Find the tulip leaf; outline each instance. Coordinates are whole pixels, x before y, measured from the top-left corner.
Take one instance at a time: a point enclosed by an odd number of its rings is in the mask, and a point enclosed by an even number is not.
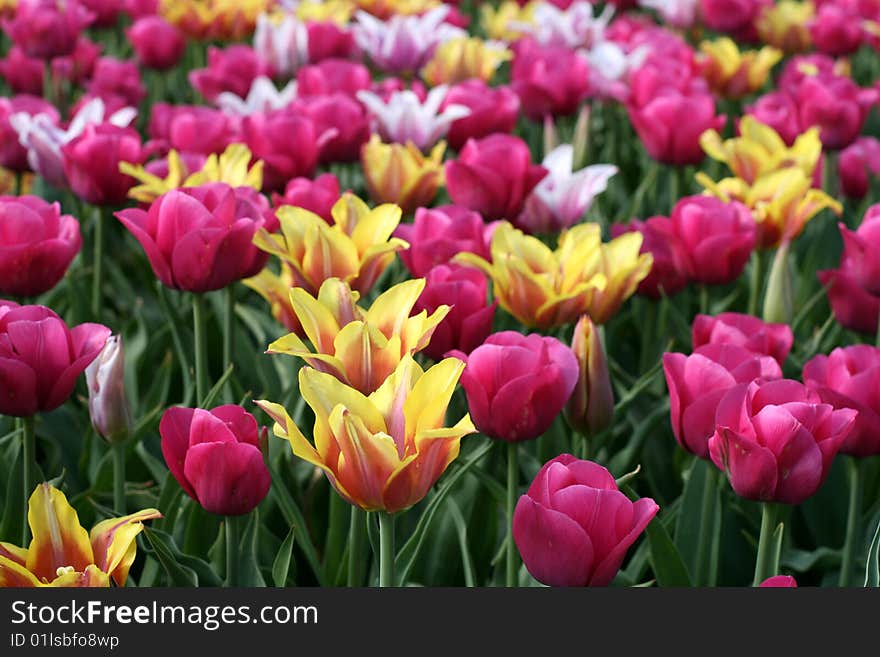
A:
[[[260,523],[259,518],[259,510],[256,509],[247,516],[247,525],[242,533],[239,545],[239,578],[238,585],[248,587],[265,587],[266,583],[259,566],[258,553],[258,539]]]
[[[718,485],[718,471],[713,464],[699,458],[695,458],[687,479],[682,496],[682,502],[675,534],[675,543],[681,556],[688,568],[691,580],[697,586],[713,585],[712,574],[717,566],[717,549],[720,544],[721,518],[721,509]]]
[[[10,541],[21,537],[23,528],[23,517],[22,510],[24,502],[23,495],[21,447],[21,441],[17,440],[10,444],[4,455],[4,462],[10,465],[9,475],[6,481],[6,488],[4,502],[5,508],[0,525],[0,536],[5,540]]]
[[[449,498],[448,503],[448,507],[452,521],[455,526],[461,554],[465,583],[466,587],[475,587],[474,568],[468,545],[467,530],[467,526],[458,505],[453,498]]]
[[[172,586],[184,586],[189,587],[200,586],[221,586],[221,580],[208,563],[202,560],[182,552],[177,546],[173,538],[165,532],[154,528],[145,527],[143,531],[156,557],[166,572]]]
[[[226,383],[230,377],[234,369],[234,365],[230,364],[223,374],[207,394],[198,406],[201,408],[211,408],[222,391]]]
[[[658,584],[662,587],[691,587],[691,581],[687,569],[679,551],[662,521],[655,517],[647,526],[646,531],[649,547],[651,565]],[[630,487],[625,485],[625,489],[629,497],[634,498],[635,494]]]
[[[865,578],[864,587],[880,587],[880,521],[874,533],[868,552]]]
[[[273,582],[275,587],[286,587],[291,560],[292,551],[295,541],[296,532],[295,527],[291,527],[277,554],[272,567],[272,574]]]
[[[140,442],[135,445],[135,451],[146,468],[149,472],[151,477],[157,482],[164,481],[168,473],[168,468],[163,462],[148,452],[143,442]]]

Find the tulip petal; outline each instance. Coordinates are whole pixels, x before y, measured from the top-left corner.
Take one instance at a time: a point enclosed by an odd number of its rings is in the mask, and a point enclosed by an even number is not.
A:
[[[39,579],[22,564],[5,556],[0,549],[0,588],[24,588],[37,587],[42,584]]]
[[[69,503],[61,491],[45,483],[38,485],[29,499],[28,521],[33,538],[28,549],[26,568],[39,578],[51,581],[56,577],[58,568],[72,566],[76,572],[83,572],[87,566],[94,563],[93,551],[88,539],[88,532],[80,525],[77,513]]]
[[[710,455],[716,466],[725,471],[733,489],[739,496],[756,501],[774,501],[778,476],[776,459],[770,450],[726,427],[720,427],[709,441]]]
[[[165,462],[174,477],[187,494],[194,499],[196,499],[195,491],[187,480],[183,470],[190,439],[189,435],[195,409],[179,407],[172,407],[165,411],[160,422],[161,448]]]
[[[111,576],[118,586],[124,586],[130,568],[134,560],[136,548],[135,538],[143,529],[143,521],[151,519],[161,518],[162,514],[156,509],[150,508],[123,517],[107,519],[94,526],[90,533],[90,541],[94,554],[96,567]]]
[[[234,442],[199,443],[189,449],[184,466],[186,477],[193,485],[199,502],[208,512],[233,516],[251,512],[267,494],[271,483],[271,477],[259,449],[251,444]]]
[[[37,377],[33,369],[27,364],[15,358],[0,358],[0,410],[0,414],[21,417],[33,415],[39,410],[39,403],[37,397]]]
[[[611,551],[600,563],[596,564],[593,574],[589,583],[592,586],[604,586],[610,584],[620,567],[626,552],[651,521],[659,510],[659,507],[652,498],[640,498],[633,503],[632,522],[629,532],[621,537],[616,545]]]

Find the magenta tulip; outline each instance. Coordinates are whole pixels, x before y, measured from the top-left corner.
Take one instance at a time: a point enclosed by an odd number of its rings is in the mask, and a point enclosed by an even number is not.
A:
[[[537,438],[548,430],[567,402],[578,380],[579,368],[577,359],[569,347],[555,338],[531,334],[526,336],[513,331],[504,331],[490,336],[468,355],[456,352],[452,354],[467,363],[461,378],[467,397],[470,414],[476,428],[491,438],[513,443]]]
[[[817,13],[810,25],[810,33],[814,44],[817,50],[834,57],[845,56],[855,53],[862,45],[864,34],[861,18],[853,6],[826,2],[818,7]]]
[[[697,349],[689,356],[679,353],[664,353],[663,358],[663,367],[670,398],[670,417],[674,436],[682,448],[704,459],[709,457],[709,441],[715,431],[716,410],[720,401],[727,392],[738,384],[749,383],[757,379],[777,379],[782,377],[781,367],[773,358],[754,353],[742,347],[723,344],[708,344]]]
[[[880,173],[880,141],[873,137],[859,137],[850,145],[841,151],[838,161],[838,169],[842,193],[851,198],[862,199],[867,195],[872,180],[876,180]]]
[[[441,106],[441,111],[451,105],[460,105],[470,109],[470,114],[453,122],[448,131],[446,140],[453,149],[460,150],[469,139],[479,139],[494,133],[511,133],[516,125],[520,110],[520,99],[510,87],[504,85],[491,87],[479,79],[471,79],[453,86],[449,89]]]
[[[515,55],[511,68],[511,87],[520,98],[525,115],[533,121],[542,121],[545,116],[567,116],[577,111],[589,88],[589,63],[572,49],[561,47],[543,46],[529,37],[516,42]]]
[[[734,491],[743,498],[757,501],[800,504],[814,494],[825,480],[832,461],[854,425],[857,412],[851,409],[835,410],[832,405],[821,402],[819,395],[797,381],[783,379],[768,382],[737,385],[726,393],[719,403],[715,419],[716,431],[709,441],[711,460],[725,472]]]
[[[663,296],[672,297],[688,285],[688,257],[680,237],[675,231],[672,221],[668,217],[656,216],[643,221],[635,219],[626,225],[616,224],[611,227],[611,237],[617,237],[626,232],[640,232],[644,238],[639,253],[651,253],[653,261],[650,273],[639,285],[637,293],[657,300]]]
[[[182,58],[186,48],[186,40],[180,31],[174,26],[159,16],[148,16],[136,20],[133,25],[126,30],[126,34],[138,59],[144,67],[156,70],[167,70],[175,67]]]
[[[285,205],[304,208],[323,218],[328,224],[332,224],[332,208],[341,196],[340,184],[336,176],[331,173],[324,173],[314,179],[299,177],[288,182],[283,196],[275,194],[273,198],[273,202],[276,208]]]
[[[765,588],[797,588],[797,584],[795,578],[791,576],[777,575],[768,578],[761,583],[758,587]]]
[[[8,51],[5,58],[0,61],[0,73],[14,93],[39,96],[43,93],[44,73],[44,68],[42,60],[28,56],[19,46],[12,46]]]
[[[147,94],[147,90],[142,81],[139,70],[135,62],[127,60],[121,60],[111,57],[100,57],[95,64],[91,78],[86,84],[86,88],[90,95],[104,99],[108,104],[112,104],[112,98],[120,99],[116,102],[121,106],[137,107]]]
[[[319,151],[318,136],[315,124],[308,118],[288,110],[279,110],[267,113],[255,113],[244,118],[242,125],[242,133],[246,144],[256,159],[264,161],[264,174],[263,189],[268,190],[282,190],[292,178],[312,175],[317,164]]]
[[[324,96],[334,93],[343,93],[353,98],[359,90],[369,90],[372,85],[372,81],[369,70],[363,64],[343,59],[327,59],[319,63],[302,67],[297,73],[297,97],[316,96]]]
[[[88,323],[69,328],[63,320],[49,308],[37,305],[19,306],[13,302],[0,300],[0,414],[23,417],[54,410],[60,406],[71,396],[79,376],[101,351],[111,332],[104,325]]]
[[[13,114],[22,113],[32,116],[42,114],[47,116],[51,122],[57,124],[60,118],[58,112],[54,106],[39,97],[26,94],[22,94],[9,98],[0,98],[0,166],[16,172],[23,172],[31,170],[27,158],[27,150],[20,144],[17,131],[12,127],[9,119]]]
[[[746,108],[746,113],[752,115],[760,122],[774,129],[788,146],[792,146],[797,137],[803,132],[800,125],[797,105],[793,97],[784,90],[776,90],[763,95],[757,99],[754,104]]]
[[[754,316],[726,311],[716,316],[698,315],[694,319],[692,329],[692,346],[695,350],[707,344],[725,344],[744,348],[754,353],[770,356],[781,366],[787,358],[793,343],[792,329],[786,324],[768,323]]]
[[[516,506],[513,519],[513,537],[526,568],[536,580],[550,586],[607,586],[614,579],[628,550],[660,509],[652,498],[641,498],[633,502],[619,490],[613,476],[602,466],[591,461],[580,460],[569,454],[563,454],[546,463],[537,474],[525,495],[521,496]]]
[[[206,155],[222,153],[230,144],[240,140],[238,123],[235,119],[222,111],[206,107],[194,106],[172,106],[162,103],[158,103],[153,106],[149,126],[149,135],[156,141],[180,152]]]
[[[761,9],[769,4],[773,4],[771,0],[699,0],[699,12],[705,25],[714,30],[722,32],[735,33],[744,31],[753,24]]]
[[[191,70],[188,76],[190,82],[207,101],[213,102],[221,92],[230,92],[242,98],[246,97],[255,79],[261,76],[271,77],[272,72],[269,64],[249,45],[235,44],[222,49],[210,46],[207,53],[208,63],[206,68]]]
[[[79,35],[95,16],[77,0],[66,0],[62,2],[55,0],[19,0],[13,20],[3,20],[3,29],[17,46],[21,48],[28,56],[45,60],[56,57],[68,55],[73,52]]]
[[[330,59],[345,59],[351,56],[355,50],[354,38],[350,31],[341,27],[332,21],[308,21],[306,26],[308,47],[308,62],[319,62]]]
[[[224,405],[210,410],[175,407],[166,410],[160,423],[161,447],[167,466],[184,491],[210,513],[231,516],[248,514],[267,496],[271,483],[271,477],[261,449],[267,438],[267,428],[260,429],[255,418],[238,405]]]
[[[860,134],[869,110],[877,99],[877,92],[869,89],[861,89],[852,79],[837,75],[805,77],[798,87],[795,97],[799,110],[800,126],[805,129],[815,125],[820,127],[820,137],[824,146],[830,149],[841,149],[851,144]]]
[[[359,101],[344,93],[337,92],[328,95],[303,98],[296,102],[290,109],[307,117],[314,123],[319,145],[319,164],[355,162],[359,160],[362,146],[369,140],[371,132],[369,115]]]
[[[131,128],[122,128],[106,123],[98,125],[88,125],[83,133],[61,148],[64,159],[64,171],[71,189],[78,197],[94,205],[115,205],[125,201],[129,190],[134,184],[134,179],[118,170],[120,162],[139,164],[144,158],[139,134]]]

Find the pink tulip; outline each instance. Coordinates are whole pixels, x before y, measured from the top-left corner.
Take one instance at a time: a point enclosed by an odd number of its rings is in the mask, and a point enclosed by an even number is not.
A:
[[[126,200],[128,192],[135,180],[119,171],[119,162],[141,163],[143,159],[140,138],[137,132],[130,128],[121,128],[108,123],[97,125],[88,125],[83,133],[61,148],[64,159],[64,171],[71,189],[78,197],[94,205],[112,205],[121,203]]]
[[[781,368],[773,358],[754,353],[742,347],[726,344],[709,344],[698,348],[689,356],[679,353],[664,353],[663,358],[663,367],[670,398],[670,413],[673,432],[680,446],[701,458],[709,458],[708,442],[715,431],[715,415],[719,402],[726,393],[738,384],[749,383],[757,379],[777,379],[782,377]]]
[[[439,362],[447,352],[454,350],[467,354],[482,345],[491,332],[497,302],[487,303],[488,286],[485,276],[477,269],[453,265],[436,265],[426,274],[426,286],[414,307],[414,312],[426,311],[430,316],[440,305],[447,305],[452,308],[434,331],[428,345],[423,351],[428,357]]]
[[[762,8],[773,3],[769,0],[700,0],[700,15],[704,24],[713,30],[721,32],[735,33],[744,31],[753,24]]]
[[[13,45],[8,51],[5,58],[0,61],[0,73],[14,93],[41,96],[43,92],[44,74],[44,68],[42,60],[27,56],[22,48]]]
[[[80,0],[84,7],[91,12],[95,16],[90,26],[104,28],[113,27],[123,9],[124,0]]]
[[[870,108],[877,101],[877,91],[859,88],[854,81],[846,77],[833,75],[808,77],[803,80],[797,89],[796,99],[799,109],[800,125],[805,128],[815,125],[820,127],[820,137],[824,146],[831,149],[841,149],[851,144],[860,133]]]
[[[859,137],[850,145],[841,151],[838,161],[838,169],[842,193],[851,198],[862,199],[867,195],[870,187],[870,180],[875,179],[880,175],[880,141],[873,137]]]
[[[256,159],[264,161],[264,190],[281,190],[294,178],[304,176],[311,177],[318,162],[319,147],[316,126],[310,119],[291,111],[277,110],[266,113],[257,113],[245,117],[242,123],[242,133],[246,144]]]
[[[468,140],[457,159],[445,163],[447,190],[453,203],[478,211],[488,221],[506,218],[511,220],[518,216],[528,195],[547,173],[546,168],[531,163],[531,155],[527,144],[520,138],[508,135],[494,134],[478,140]]]
[[[200,106],[174,106],[163,103],[157,103],[152,108],[148,131],[153,141],[181,152],[206,155],[221,153],[232,143],[240,140],[239,127],[235,119],[222,111]]]
[[[269,224],[264,210],[249,197],[254,191],[248,188],[234,189],[223,183],[212,183],[196,187],[170,191],[154,201],[148,210],[126,209],[114,214],[141,244],[157,277],[167,287],[194,292],[204,292],[223,288],[235,281],[256,275],[265,265],[268,256],[253,245],[252,240],[257,230],[265,225],[269,231],[278,228]]]
[[[835,410],[830,404],[822,403],[818,394],[796,381],[784,379],[761,383],[741,384],[728,391],[718,404],[715,433],[708,442],[712,461],[726,473],[734,491],[743,498],[757,501],[800,504],[814,494],[825,480],[832,461],[854,425],[857,412],[851,409]]]
[[[880,453],[880,349],[866,344],[833,349],[830,355],[817,355],[804,365],[803,374],[804,383],[811,389],[816,391],[823,402],[830,404],[836,409],[852,409],[858,412],[853,429],[840,448],[840,452],[858,457],[869,457]]]
[[[308,37],[308,62],[319,62],[329,59],[344,59],[350,57],[355,49],[354,38],[350,31],[342,28],[332,21],[309,21],[306,25],[306,30]]]
[[[638,293],[657,300],[663,296],[672,297],[688,285],[688,258],[685,248],[670,219],[663,216],[655,216],[643,221],[635,219],[626,225],[616,224],[611,227],[611,237],[617,237],[626,232],[640,232],[644,238],[639,253],[650,253],[653,258],[652,268],[648,276],[639,284]]]
[[[175,67],[180,61],[186,49],[186,41],[183,35],[175,26],[158,16],[148,16],[136,20],[133,25],[126,30],[126,34],[138,59],[143,66],[151,69],[164,71]]]
[[[864,34],[860,18],[857,12],[853,8],[838,4],[827,2],[819,6],[815,17],[810,25],[810,33],[814,44],[819,51],[834,57],[845,56],[853,54],[861,47]]]
[[[744,348],[757,354],[772,356],[781,367],[787,357],[793,344],[793,330],[786,324],[767,323],[754,316],[726,311],[716,316],[697,315],[693,321],[692,334],[692,346],[695,350],[707,344],[726,344]]]
[[[254,416],[237,405],[223,405],[210,410],[175,407],[166,410],[160,423],[161,447],[167,466],[184,491],[210,513],[229,516],[243,515],[252,511],[267,495],[271,484],[271,477],[265,462],[261,446],[267,440],[267,428],[260,429]]]
[[[633,502],[619,490],[613,476],[602,466],[591,461],[580,460],[569,454],[563,454],[546,463],[537,474],[525,495],[521,496],[515,509],[513,521],[513,537],[527,570],[537,581],[550,586],[607,586],[615,577],[629,549],[660,509],[652,498],[641,498]]]
[[[125,11],[132,19],[136,20],[145,17],[159,14],[159,4],[160,0],[125,0]]]
[[[107,101],[111,98],[116,97],[121,99],[121,106],[128,106],[137,107],[147,94],[147,90],[142,81],[138,68],[133,61],[121,60],[110,57],[102,57],[97,60],[93,70],[91,79],[86,85],[88,92],[94,97],[99,97]]]
[[[361,103],[346,94],[337,92],[327,95],[302,98],[292,106],[292,111],[298,112],[311,119],[320,138],[319,159],[320,164],[354,162],[359,160],[362,146],[368,141],[371,133],[369,118]]]
[[[450,105],[458,105],[466,107],[470,110],[470,114],[458,119],[452,123],[446,137],[447,141],[452,148],[460,150],[469,139],[479,139],[494,133],[511,133],[516,125],[520,109],[520,99],[510,87],[504,85],[491,87],[479,79],[473,79],[451,86],[440,108],[444,109]]]
[[[66,0],[62,2],[55,0],[18,0],[17,9],[13,20],[3,20],[3,29],[11,37],[12,41],[30,57],[46,60],[56,57],[68,55],[73,52],[79,35],[95,16],[77,0]]]
[[[72,394],[79,376],[101,351],[111,331],[101,324],[81,324],[70,329],[60,317],[49,308],[37,305],[21,306],[9,301],[0,301],[0,414],[23,417],[54,410],[63,404]]]
[[[504,331],[489,336],[482,345],[473,350],[469,356],[456,352],[452,354],[467,363],[461,381],[467,396],[470,415],[477,429],[491,438],[511,442],[518,442],[537,438],[548,430],[567,402],[578,380],[579,368],[577,359],[569,347],[555,338],[531,334],[526,336],[513,331]]]
[[[221,49],[214,47],[208,47],[208,64],[206,68],[196,69],[189,73],[189,81],[209,102],[213,102],[221,92],[230,92],[242,98],[246,97],[255,79],[261,76],[271,77],[272,72],[268,63],[262,59],[254,49],[245,45],[237,44]]]
[[[54,58],[51,63],[53,79],[57,81],[66,81],[73,85],[80,85],[92,77],[95,66],[103,48],[84,36],[80,36],[73,52],[67,56]]]
[[[0,293],[20,297],[40,295],[52,289],[62,278],[73,259],[79,251],[82,243],[78,221],[72,215],[62,215],[59,202],[49,203],[36,196],[25,195],[20,197],[0,196]]]
[[[372,81],[369,70],[363,64],[343,59],[327,59],[319,63],[302,67],[297,73],[297,93],[299,97],[312,96],[324,96],[332,93],[339,92],[354,97],[358,91],[371,89]]]
[[[0,98],[0,166],[16,172],[24,172],[30,169],[27,159],[27,151],[19,142],[18,134],[9,121],[10,116],[17,113],[22,113],[32,116],[43,114],[47,116],[50,121],[57,124],[60,119],[59,114],[53,105],[36,96],[22,94],[9,98]]]
[[[331,211],[341,194],[339,181],[333,173],[325,173],[314,179],[299,177],[288,182],[283,196],[274,195],[273,204],[277,207],[285,205],[304,208],[323,218],[329,224],[333,223]]]
[[[515,55],[511,69],[511,87],[519,96],[525,115],[533,121],[541,121],[546,116],[567,116],[577,111],[589,88],[589,66],[586,60],[569,48],[544,46],[528,37],[515,43]]]
[[[826,78],[837,74],[837,65],[835,59],[825,54],[819,53],[795,55],[787,59],[780,75],[777,80],[777,88],[787,93],[796,94],[798,89],[805,80],[815,77]]]
[[[774,129],[788,146],[793,145],[794,140],[804,131],[800,128],[797,104],[790,94],[781,90],[776,90],[763,95],[757,99],[754,104],[746,108],[746,113],[753,115],[758,121]]]
[[[797,588],[797,584],[795,578],[791,576],[779,575],[767,578],[758,587],[765,588]]]

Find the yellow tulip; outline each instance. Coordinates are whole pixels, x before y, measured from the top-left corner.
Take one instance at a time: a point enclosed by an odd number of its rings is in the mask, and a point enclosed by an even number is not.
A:
[[[367,511],[383,510],[392,513],[406,509],[420,501],[459,453],[461,437],[476,431],[468,414],[452,427],[445,427],[446,410],[464,367],[464,362],[449,357],[424,372],[408,354],[377,390],[366,396],[330,375],[305,366],[299,373],[300,392],[315,415],[314,444],[309,442],[281,405],[266,401],[255,402],[274,419],[274,435],[289,441],[293,454],[323,471],[334,488],[346,501]]]
[[[480,21],[484,31],[490,39],[511,42],[515,41],[524,36],[524,32],[517,28],[516,24],[534,23],[534,15],[535,9],[539,3],[531,2],[522,7],[514,0],[506,0],[495,7],[485,2],[480,8]]]
[[[359,198],[347,191],[332,208],[333,226],[307,209],[284,205],[276,211],[281,227],[281,233],[273,234],[262,228],[254,235],[254,244],[263,251],[276,256],[289,267],[295,285],[315,295],[324,281],[334,277],[343,280],[360,292],[367,292],[394,259],[396,252],[408,247],[408,242],[391,236],[401,219],[401,209],[389,203],[371,209]]]
[[[252,34],[254,30],[257,18],[260,14],[268,12],[275,3],[275,0],[161,0],[158,13],[169,22],[175,25],[190,37],[199,39],[240,40]]]
[[[477,267],[492,279],[496,298],[501,306],[525,325],[541,329],[548,329],[576,321],[586,312],[596,324],[603,324],[612,317],[650,271],[653,259],[650,254],[639,254],[643,238],[639,232],[627,233],[607,243],[602,243],[600,226],[590,223],[579,224],[563,232],[559,238],[557,249],[552,250],[535,237],[528,236],[507,222],[502,222],[493,234],[491,249],[492,263],[474,254],[463,253],[456,256],[455,261]]]
[[[378,135],[374,134],[368,143],[364,145],[361,154],[361,162],[367,187],[372,200],[377,203],[394,203],[407,213],[414,212],[417,208],[430,205],[444,181],[443,160],[446,145],[445,141],[438,142],[427,157],[410,141],[406,145],[382,143]]]
[[[358,8],[371,14],[383,20],[386,20],[395,15],[412,15],[424,13],[440,5],[442,0],[355,0]]]
[[[355,9],[355,4],[350,0],[327,0],[323,1],[305,0],[297,5],[295,10],[295,14],[301,21],[310,21],[333,22],[339,25],[346,25],[349,21]]]
[[[162,517],[157,509],[148,509],[123,517],[104,520],[93,527],[90,533],[80,525],[77,513],[70,505],[63,493],[47,482],[37,486],[29,500],[28,521],[33,537],[29,546],[24,548],[0,542],[0,587],[109,587],[111,577],[118,586],[124,586],[130,568],[136,555],[136,537],[143,529],[143,521]]]
[[[702,75],[716,93],[728,98],[738,98],[761,89],[765,83],[772,68],[782,59],[783,52],[771,46],[766,46],[758,50],[740,51],[736,43],[728,37],[722,37],[713,41],[702,41],[699,47],[703,55],[701,59],[703,66]]]
[[[431,87],[446,84],[451,85],[476,77],[488,83],[502,62],[512,59],[512,52],[501,45],[488,42],[478,38],[471,37],[451,40],[441,44],[422,70],[422,76]]]
[[[798,2],[791,0],[782,0],[763,9],[755,21],[756,30],[761,41],[782,50],[787,54],[802,52],[808,50],[812,44],[812,40],[808,25],[815,15],[815,8],[812,2]]]
[[[281,262],[279,273],[275,273],[268,266],[255,276],[242,280],[243,284],[252,289],[262,296],[270,306],[273,317],[292,332],[301,333],[302,328],[290,302],[290,291],[296,284],[291,268],[286,263]]]
[[[394,372],[403,358],[424,348],[437,326],[451,309],[443,304],[429,316],[426,310],[410,318],[412,309],[424,289],[425,279],[410,280],[394,286],[377,297],[368,310],[357,306],[358,295],[345,282],[330,278],[321,286],[317,299],[298,287],[290,291],[291,306],[313,348],[309,348],[297,334],[291,333],[270,344],[267,353],[291,355],[301,357],[315,369],[329,374],[364,394],[372,393]]]

